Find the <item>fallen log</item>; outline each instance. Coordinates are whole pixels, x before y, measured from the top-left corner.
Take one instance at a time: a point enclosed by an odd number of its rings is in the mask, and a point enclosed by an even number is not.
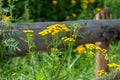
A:
[[[6,29],[7,32],[12,32],[16,34],[18,34],[18,36],[16,36],[16,39],[19,40],[20,43],[18,47],[22,50],[21,51],[20,53],[22,52],[26,52],[28,48],[27,49],[27,44],[18,38],[21,37],[25,37],[24,33],[21,32],[26,29],[30,29],[34,30],[34,36],[36,48],[38,50],[46,50],[46,46],[44,41],[38,34],[38,32],[43,30],[44,29],[48,26],[50,25],[59,23],[60,24],[65,24],[69,27],[70,25],[75,23],[79,23],[82,27],[79,31],[79,34],[83,36],[81,39],[81,37],[77,37],[77,39],[75,43],[78,45],[81,44],[87,43],[100,41],[115,40],[120,40],[120,20],[80,20],[76,21],[71,21],[55,22],[45,22],[33,23],[29,23],[17,24],[19,23],[14,24]],[[0,30],[4,29],[6,27],[4,26],[0,26]],[[51,42],[51,41],[50,37],[48,41]],[[1,37],[0,40],[1,42]],[[17,53],[19,53],[18,51]]]

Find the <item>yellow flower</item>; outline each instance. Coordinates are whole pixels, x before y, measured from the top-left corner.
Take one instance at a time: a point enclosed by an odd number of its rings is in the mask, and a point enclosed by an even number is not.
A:
[[[106,55],[107,51],[108,50],[103,49],[98,46],[97,46],[94,44],[89,43],[85,45],[87,49],[92,50],[100,51],[102,54],[106,56],[106,59],[107,59],[107,55]]]
[[[115,65],[118,67],[120,67],[120,64]]]
[[[70,29],[66,27],[62,27],[62,30],[66,31],[64,32],[69,32],[70,30]]]
[[[55,6],[58,2],[57,0],[53,0],[52,2]]]
[[[75,40],[73,38],[69,37],[62,37],[61,40],[63,40],[65,42],[75,42]]]
[[[10,21],[10,16],[2,16],[2,19],[5,21]]]
[[[85,45],[87,49],[88,49],[92,50],[95,49],[95,44],[94,44],[89,43]]]
[[[95,53],[91,51],[87,53],[90,55],[93,56],[94,54]]]
[[[59,30],[53,30],[55,31],[51,32],[51,35],[55,35],[59,33],[61,31]]]
[[[96,50],[101,51],[102,49],[100,47],[96,46]]]
[[[87,0],[82,0],[81,2],[85,4],[88,4],[90,2]]]
[[[85,4],[82,4],[82,8],[85,9],[87,9],[88,5],[87,7],[87,4],[83,3]]]
[[[76,0],[71,0],[72,5],[74,6],[76,4]]]
[[[40,35],[44,36],[48,34],[51,34],[53,36],[63,31],[68,32],[71,30],[65,26],[67,25],[63,24],[54,24],[49,26],[46,28],[46,29],[38,33]]]
[[[70,16],[66,16],[66,20],[70,19]]]
[[[79,46],[75,49],[75,53],[76,52],[81,54],[86,52],[85,51],[86,49],[82,46],[81,45]]]
[[[77,17],[77,16],[74,12],[72,15],[74,18]]]
[[[31,30],[23,30],[24,33],[33,33],[35,31]]]
[[[94,3],[96,1],[94,0],[89,0],[90,3]]]
[[[119,71],[120,71],[120,64],[112,63],[107,65],[111,68],[112,68],[112,67]]]
[[[103,70],[99,70],[98,73],[99,78],[100,76],[107,75],[107,74],[108,73]]]
[[[120,67],[117,67],[116,70],[120,71]]]
[[[116,63],[112,63],[107,65],[110,67],[116,67],[118,65]]]
[[[95,8],[96,12],[99,12],[103,9],[100,8]]]
[[[44,30],[40,32],[38,32],[39,35],[44,36],[50,33],[48,30]]]

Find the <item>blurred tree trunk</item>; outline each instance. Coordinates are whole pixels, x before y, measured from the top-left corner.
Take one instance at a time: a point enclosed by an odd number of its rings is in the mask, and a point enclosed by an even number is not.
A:
[[[99,77],[98,75],[98,71],[103,70],[106,72],[110,71],[108,70],[108,66],[107,63],[108,65],[108,60],[106,60],[104,55],[102,53],[98,52],[96,54],[96,76]],[[104,19],[108,19],[108,10],[110,9],[106,8],[105,9],[101,11],[101,12],[96,15],[96,20]],[[95,42],[95,44],[103,49],[107,50],[106,54],[108,55],[109,47],[109,41],[101,41],[99,42]]]

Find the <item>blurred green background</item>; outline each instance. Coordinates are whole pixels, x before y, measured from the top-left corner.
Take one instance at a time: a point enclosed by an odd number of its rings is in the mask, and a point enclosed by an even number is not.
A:
[[[94,18],[96,13],[100,12],[103,8],[108,7],[110,8],[110,14],[109,18],[113,19],[117,19],[120,18],[120,14],[119,16],[120,10],[120,0],[0,0],[2,3],[0,3],[1,4],[2,4],[2,9],[0,9],[4,13],[1,13],[9,16],[10,14],[9,8],[11,8],[13,13],[13,18],[18,21],[23,22],[32,22],[49,21],[58,21],[73,20],[88,19],[92,19]]]

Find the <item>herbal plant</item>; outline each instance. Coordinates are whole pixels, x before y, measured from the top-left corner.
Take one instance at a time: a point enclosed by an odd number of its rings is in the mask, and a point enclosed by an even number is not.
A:
[[[64,66],[64,62],[66,59],[66,54],[68,53],[63,54],[63,52],[60,52],[62,51],[58,49],[59,43],[60,45],[62,41],[60,39],[61,37],[66,35],[68,33],[65,33],[70,31],[71,30],[64,25],[66,24],[53,24],[55,25],[48,26],[46,30],[42,30],[44,31],[37,33],[42,36],[44,40],[45,38],[45,41],[47,37],[45,37],[49,34],[50,34],[52,39],[51,43],[50,45],[47,41],[49,47],[53,46],[52,47],[49,54],[48,53],[49,58],[47,59],[49,59],[48,63],[49,61],[49,66],[47,67],[52,66],[48,69],[50,70],[45,73],[49,73],[47,77],[49,78],[47,79],[54,79],[52,80],[57,79],[59,79],[59,75],[62,69],[63,64]],[[60,59],[60,55],[61,57],[63,59]],[[71,39],[73,40],[72,37]]]
[[[34,55],[32,54],[35,54],[35,47],[33,35],[34,35],[34,31],[32,30],[23,30],[24,34],[25,32],[26,38],[20,38],[27,43],[28,47],[28,55],[27,53],[28,57],[28,61],[29,61],[31,68],[32,66],[31,72],[33,76],[33,79],[36,80],[36,76],[35,67]]]
[[[26,37],[22,38],[21,39],[27,43],[28,47],[28,51],[26,56],[24,57],[16,57],[8,59],[8,61],[3,60],[0,66],[0,78],[3,79],[9,79],[24,80],[28,79],[33,80],[78,80],[76,79],[88,80],[94,77],[95,76],[95,72],[93,72],[95,67],[95,55],[96,51],[98,51],[102,53],[103,55],[107,57],[106,52],[106,50],[102,49],[94,44],[90,43],[85,44],[77,46],[76,46],[75,42],[77,38],[77,36],[82,36],[78,32],[81,27],[79,24],[75,23],[68,27],[64,24],[56,24],[48,26],[45,30],[39,32],[38,34],[45,40],[46,44],[48,47],[48,52],[43,53],[35,51],[34,36],[34,31],[32,30],[23,30],[24,34],[25,32]],[[99,70],[101,71],[98,71],[99,77],[109,74],[103,70]],[[119,64],[115,63],[113,64],[109,64],[107,65],[114,66],[116,70],[119,70]],[[105,59],[111,59],[112,61],[116,61],[111,58],[115,56],[111,56]],[[111,72],[112,71],[115,69],[111,68]],[[51,42],[49,40],[50,38]]]
[[[10,25],[11,27],[13,19],[12,16],[12,12],[14,1],[15,0],[11,1],[13,0],[8,0],[9,5],[8,8],[9,6],[8,13],[3,9],[2,10],[2,5],[0,7],[0,13],[1,11],[0,16],[1,20],[0,21],[0,25],[1,25],[5,26],[1,28],[3,29],[0,31],[1,34],[0,35],[1,39],[0,44],[1,42],[0,47],[0,54],[1,60],[3,57],[10,56],[12,56],[10,55],[15,53],[13,52],[18,50],[19,51],[21,50],[17,47],[19,43],[20,42],[16,41],[15,36],[17,36],[13,34],[16,32],[12,31],[11,30],[10,34],[8,29]],[[1,5],[2,3],[2,0],[0,2]],[[10,14],[8,17],[7,14]]]
[[[89,68],[92,64],[93,63],[86,63],[88,64],[84,65],[81,58],[83,58],[84,61],[90,61],[92,56],[93,58],[94,56],[96,51],[100,51],[101,52],[106,56],[106,50],[100,48],[100,47],[93,45],[95,44],[90,44],[82,45],[78,46],[74,51],[75,43],[77,36],[81,36],[78,32],[81,27],[80,24],[74,23],[76,24],[71,25],[69,30],[64,24],[56,24],[48,26],[46,29],[38,33],[41,37],[42,36],[45,41],[47,40],[47,36],[49,35],[50,36],[51,34],[51,44],[48,43],[50,42],[47,42],[50,49],[49,54],[46,54],[48,59],[44,58],[44,56],[42,56],[43,58],[42,62],[44,65],[48,65],[47,69],[46,69],[43,67],[46,73],[45,74],[47,75],[47,79],[55,80],[54,79],[60,80],[60,79],[64,80],[69,79],[67,80],[73,79],[77,79],[81,78],[84,79],[88,79],[87,77],[83,77],[79,75],[76,75],[77,74],[74,71],[78,65],[76,65],[76,63],[81,62],[80,66],[83,68],[83,66],[85,67],[82,71],[81,68],[79,68],[80,72],[84,74],[88,72]],[[62,43],[64,48],[59,48],[60,43],[61,45]],[[81,53],[79,54],[74,54],[76,53]],[[64,74],[61,76],[59,75]],[[68,34],[69,32],[69,36]],[[84,59],[83,57],[84,55]],[[45,63],[44,61],[45,59]],[[75,74],[76,76],[75,78]]]

